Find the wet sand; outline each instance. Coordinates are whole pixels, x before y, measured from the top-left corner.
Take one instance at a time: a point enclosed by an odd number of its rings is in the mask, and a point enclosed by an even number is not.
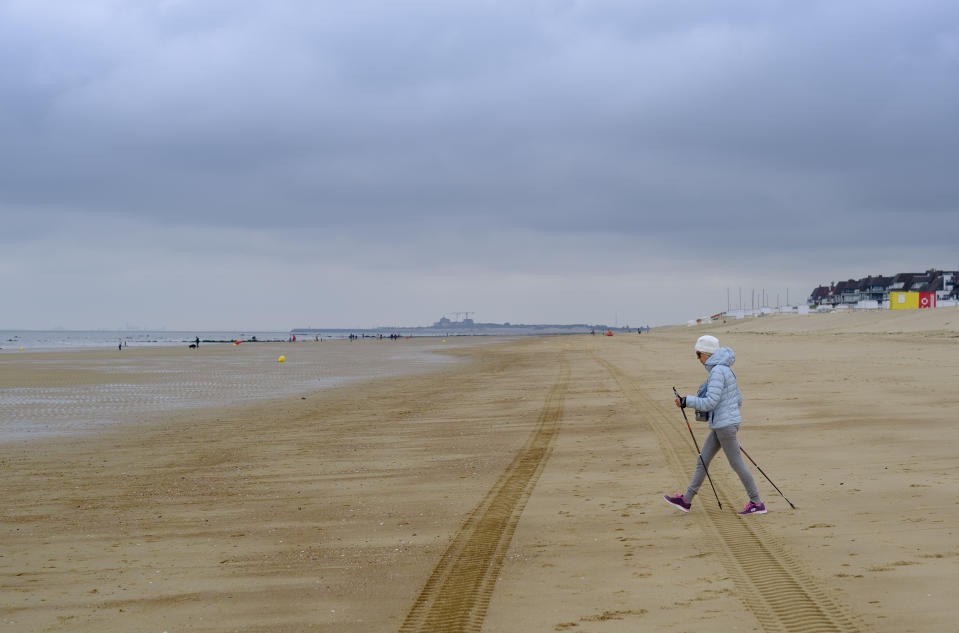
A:
[[[434,371],[207,409],[180,410],[136,426],[116,425],[79,436],[0,444],[4,507],[0,514],[0,630],[23,631],[721,631],[834,631],[921,632],[954,630],[955,577],[959,564],[955,405],[959,368],[959,310],[942,309],[925,313],[780,316],[632,335],[522,339],[450,352],[463,361]],[[705,375],[692,353],[692,341],[705,331],[715,334],[738,354],[735,369],[745,396],[742,445],[793,502],[795,510],[754,470],[769,514],[744,518],[734,515],[747,499],[721,455],[710,468],[724,510],[705,485],[688,515],[667,506],[661,495],[684,489],[696,456],[680,413],[671,405],[671,386],[693,391]]]
[[[142,424],[176,411],[226,406],[306,393],[325,387],[347,384],[370,378],[422,372],[451,360],[435,352],[444,348],[488,343],[491,339],[454,339],[448,344],[436,338],[417,338],[398,341],[380,340],[305,342],[294,344],[202,344],[198,350],[189,350],[186,345],[161,347],[132,346],[124,349],[72,350],[29,352],[8,351],[0,355],[0,441],[80,433],[108,424]],[[286,360],[281,364],[276,361],[282,354]]]

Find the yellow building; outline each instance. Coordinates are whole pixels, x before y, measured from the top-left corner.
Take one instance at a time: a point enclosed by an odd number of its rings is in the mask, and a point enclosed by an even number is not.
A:
[[[935,292],[898,292],[894,291],[889,293],[890,309],[912,309],[935,308],[937,304],[937,297]]]
[[[890,310],[905,309],[919,309],[919,292],[894,292],[889,292]]]

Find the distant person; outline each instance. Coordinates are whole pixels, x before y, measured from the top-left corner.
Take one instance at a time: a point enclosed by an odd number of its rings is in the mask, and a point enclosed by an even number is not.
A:
[[[200,340],[198,336],[195,339],[195,344],[197,348],[198,348],[200,344]]]
[[[123,347],[123,343],[122,340],[118,340],[118,350],[122,351]]]
[[[721,447],[730,465],[739,477],[750,500],[740,515],[759,514],[766,513],[766,508],[760,497],[754,478],[743,460],[737,435],[741,420],[742,395],[731,367],[735,360],[733,350],[728,347],[720,347],[717,337],[706,335],[699,338],[694,347],[697,358],[709,372],[707,381],[701,385],[697,396],[687,396],[675,398],[675,403],[678,408],[693,407],[698,413],[707,412],[710,432],[702,446],[693,476],[685,493],[665,497],[667,502],[685,512],[689,511],[693,500],[706,476],[706,468]]]

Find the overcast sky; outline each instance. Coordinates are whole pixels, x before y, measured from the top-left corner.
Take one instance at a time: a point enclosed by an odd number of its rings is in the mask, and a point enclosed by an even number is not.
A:
[[[478,322],[666,324],[717,312],[765,287],[772,304],[803,298],[819,283],[872,274],[959,267],[959,5],[952,1],[743,2],[733,3],[617,0],[563,1],[122,1],[0,1],[0,328],[67,328],[272,329],[430,324],[449,311],[473,311]]]

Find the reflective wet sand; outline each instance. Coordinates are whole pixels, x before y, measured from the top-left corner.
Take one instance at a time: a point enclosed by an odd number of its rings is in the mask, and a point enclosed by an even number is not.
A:
[[[194,351],[187,348],[133,348],[90,351],[77,350],[31,353],[8,352],[0,356],[0,441],[77,433],[116,423],[144,423],[159,414],[184,410],[250,403],[367,379],[427,371],[452,359],[433,352],[458,346],[456,338],[444,345],[440,339],[378,340],[307,342],[292,344],[207,344]],[[462,339],[459,345],[476,345],[484,339]],[[285,363],[276,362],[284,354]]]

